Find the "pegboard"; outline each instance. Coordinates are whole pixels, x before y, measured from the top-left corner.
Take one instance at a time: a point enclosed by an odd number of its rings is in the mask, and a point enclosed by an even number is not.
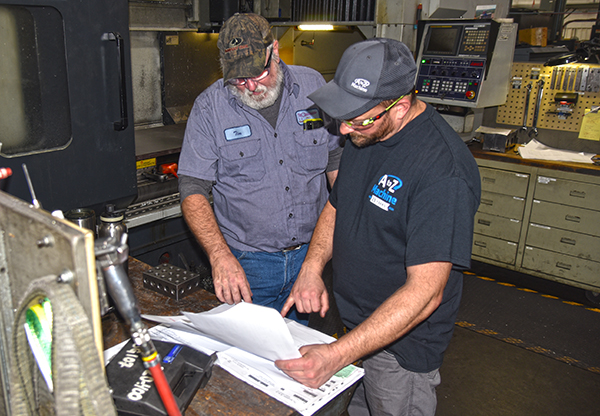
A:
[[[544,67],[542,63],[519,62],[513,63],[508,96],[505,104],[498,107],[496,123],[510,125],[532,127],[540,88],[540,78],[544,81],[540,108],[537,120],[537,128],[575,132],[579,132],[585,109],[600,105],[600,65],[574,64],[551,67]],[[577,93],[577,103],[573,105],[569,116],[556,114],[558,105],[555,99],[557,93]],[[527,112],[525,121],[525,104],[527,100],[527,87],[531,83],[531,90],[527,107]],[[586,85],[581,83],[582,78]]]

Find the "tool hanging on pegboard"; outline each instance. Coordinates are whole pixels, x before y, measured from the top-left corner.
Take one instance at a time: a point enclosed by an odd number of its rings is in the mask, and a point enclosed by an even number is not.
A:
[[[546,129],[579,132],[583,117],[588,109],[600,104],[600,65],[582,64],[573,64],[551,67],[542,66],[538,63],[524,62],[513,63],[511,79],[521,78],[523,85],[532,84],[531,90],[527,88],[516,88],[514,84],[509,91],[506,103],[498,108],[496,119],[496,123],[510,125],[521,126],[521,130],[533,129],[527,132],[533,136],[538,129]],[[532,94],[538,99],[529,99]]]
[[[528,133],[530,137],[538,137],[538,131],[537,127],[541,106],[545,82],[544,82],[543,78],[538,80],[537,85],[538,83],[538,89],[534,114],[532,130]]]
[[[523,118],[523,124],[521,128],[521,130],[525,131],[525,133],[528,129],[527,124],[528,114],[528,110],[530,99],[531,92],[532,88],[532,83],[530,82],[526,87],[526,95],[524,107]]]

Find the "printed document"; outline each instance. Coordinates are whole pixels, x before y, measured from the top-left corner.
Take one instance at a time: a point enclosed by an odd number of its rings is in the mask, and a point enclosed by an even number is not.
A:
[[[273,308],[243,302],[235,305],[223,304],[209,311],[200,313],[186,313],[182,316],[164,316],[142,315],[146,319],[163,324],[150,329],[151,338],[158,340],[183,344],[207,354],[217,353],[218,359],[216,363],[231,374],[294,409],[304,416],[310,416],[362,377],[365,370],[352,365],[347,366],[336,374],[326,383],[318,389],[309,388],[295,381],[276,367],[273,360],[300,358],[299,348],[304,345],[332,343],[334,338],[320,332],[284,318]]]

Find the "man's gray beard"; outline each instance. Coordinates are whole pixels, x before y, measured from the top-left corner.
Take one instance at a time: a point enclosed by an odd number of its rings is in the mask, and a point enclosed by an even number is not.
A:
[[[228,86],[233,95],[237,97],[243,104],[254,109],[259,110],[272,106],[280,95],[283,84],[283,72],[279,66],[276,71],[276,80],[275,86],[271,88],[259,83],[256,90],[260,92],[266,91],[266,93],[259,101],[254,97],[252,92],[246,88],[241,91],[234,85],[229,84]]]

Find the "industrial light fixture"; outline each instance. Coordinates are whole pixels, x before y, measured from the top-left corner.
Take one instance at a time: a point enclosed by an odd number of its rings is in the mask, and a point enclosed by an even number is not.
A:
[[[302,31],[330,31],[334,30],[334,26],[330,24],[300,24],[299,26],[298,24],[298,29]]]

